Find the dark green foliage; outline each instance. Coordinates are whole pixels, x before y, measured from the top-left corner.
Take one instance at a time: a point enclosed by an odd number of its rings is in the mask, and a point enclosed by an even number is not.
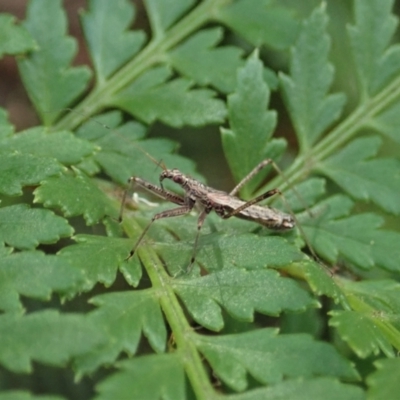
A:
[[[0,400],[59,399],[52,386],[44,384],[45,397],[33,387],[19,387],[23,374],[35,376],[43,365],[58,375],[62,368],[91,383],[95,399],[352,399],[397,399],[400,364],[394,357],[400,349],[400,262],[398,219],[400,212],[400,162],[396,154],[400,140],[400,46],[393,41],[398,19],[392,14],[393,0],[354,0],[352,23],[348,27],[348,77],[358,77],[351,88],[335,86],[335,72],[341,60],[331,60],[331,46],[340,47],[337,32],[327,30],[334,11],[330,1],[305,10],[307,2],[267,0],[142,1],[150,27],[148,34],[131,28],[138,13],[130,0],[90,0],[80,17],[93,67],[71,65],[77,50],[76,40],[68,35],[66,15],[59,0],[29,0],[26,20],[17,25],[10,15],[0,15],[0,55],[16,55],[22,80],[43,125],[16,133],[4,109],[0,109],[0,364]],[[273,234],[252,222],[209,215],[201,232],[195,264],[188,270],[198,221],[194,215],[156,221],[133,257],[128,258],[133,245],[155,213],[176,207],[143,194],[125,204],[123,222],[118,222],[123,186],[133,174],[158,185],[158,166],[177,169],[205,183],[194,162],[177,153],[180,144],[160,134],[161,122],[174,131],[190,125],[193,144],[198,127],[212,124],[220,126],[222,149],[236,184],[264,159],[272,158],[284,173],[267,168],[245,186],[239,195],[248,199],[277,187],[285,194],[268,199],[275,209],[296,213],[297,228],[290,232]],[[295,131],[289,141],[274,135],[284,113],[270,109],[272,95],[281,97]],[[182,193],[178,186],[165,181],[166,189]],[[206,140],[200,157],[209,157]],[[357,100],[343,111],[349,97]]]
[[[33,52],[27,57],[20,60],[19,65],[21,75],[29,95],[37,111],[40,115],[45,125],[50,125],[62,111],[66,107],[82,93],[88,83],[91,73],[87,67],[70,67],[70,63],[76,52],[76,42],[70,37],[66,36],[67,26],[66,18],[61,8],[61,0],[53,1],[34,1],[29,4],[27,16],[24,26],[39,45],[40,51]]]
[[[16,22],[14,17],[3,13],[0,17],[0,36],[1,40],[0,47],[0,56],[7,54],[13,55],[23,53],[30,50],[37,49],[36,43],[30,34],[22,27],[18,27],[15,23]]]

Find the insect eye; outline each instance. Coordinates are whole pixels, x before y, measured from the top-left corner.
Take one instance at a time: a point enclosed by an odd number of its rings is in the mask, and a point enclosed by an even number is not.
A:
[[[173,179],[173,181],[179,184],[180,184],[184,181],[183,180],[181,176],[174,176]]]

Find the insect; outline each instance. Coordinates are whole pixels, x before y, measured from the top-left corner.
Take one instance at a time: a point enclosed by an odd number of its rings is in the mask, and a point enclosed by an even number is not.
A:
[[[128,259],[132,257],[152,224],[158,219],[181,216],[189,213],[196,205],[200,210],[197,225],[197,232],[193,248],[193,253],[188,268],[190,270],[195,260],[196,253],[200,231],[207,215],[212,211],[224,219],[235,217],[255,222],[275,231],[286,231],[294,228],[296,224],[293,216],[271,207],[256,205],[261,201],[276,194],[283,194],[277,189],[269,190],[249,201],[245,201],[235,196],[242,187],[255,175],[268,165],[276,165],[270,158],[261,162],[247,175],[238,183],[232,191],[228,193],[214,189],[186,175],[177,169],[164,169],[159,176],[160,187],[138,177],[131,177],[128,181],[130,185],[135,184],[162,198],[178,205],[179,207],[160,212],[154,215],[149,223],[145,228],[129,254]],[[164,189],[163,184],[164,179],[171,180],[182,187],[185,192],[182,196]],[[127,190],[121,205],[120,220],[122,220],[122,214],[127,194]]]

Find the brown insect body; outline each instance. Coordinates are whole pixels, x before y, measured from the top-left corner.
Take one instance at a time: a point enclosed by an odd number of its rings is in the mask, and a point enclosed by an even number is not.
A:
[[[267,206],[252,205],[244,209],[234,216],[236,217],[258,223],[272,230],[281,231],[289,230],[294,228],[295,222],[292,216],[274,208]],[[237,197],[229,196],[223,193],[222,194],[215,192],[217,193],[209,193],[208,198],[216,204],[222,204],[224,211],[224,215],[228,214],[247,203],[246,202]]]
[[[248,204],[241,199],[228,193],[211,188],[194,179],[187,176],[177,169],[170,170],[166,169],[161,173],[160,180],[162,186],[162,179],[169,179],[180,185],[186,191],[186,196],[193,204],[200,204],[207,214],[213,210],[222,218],[231,217],[232,212]],[[236,217],[258,223],[272,230],[281,231],[289,230],[294,228],[295,224],[294,218],[290,215],[271,207],[253,204],[234,214]]]
[[[189,266],[189,270],[194,262],[200,231],[206,217],[212,210],[223,219],[227,219],[233,216],[258,223],[272,230],[279,231],[285,231],[294,228],[296,218],[272,207],[256,205],[261,201],[276,194],[282,194],[278,189],[272,189],[247,202],[235,196],[239,191],[251,178],[270,163],[278,169],[271,159],[266,159],[257,165],[249,174],[245,176],[233,190],[229,193],[214,189],[184,174],[177,169],[164,169],[160,175],[160,187],[138,177],[131,177],[128,182],[133,182],[156,195],[177,205],[178,207],[155,214],[138,239],[130,253],[129,258],[132,257],[153,222],[160,219],[188,214],[197,204],[201,209],[197,224],[197,234],[195,239],[192,257]],[[162,183],[164,179],[169,179],[181,186],[185,193],[181,195],[165,190]],[[120,219],[122,219],[124,200],[121,206]]]

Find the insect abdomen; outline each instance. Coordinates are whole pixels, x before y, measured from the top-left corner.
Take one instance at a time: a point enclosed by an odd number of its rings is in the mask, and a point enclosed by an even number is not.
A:
[[[268,208],[257,206],[252,206],[248,208],[243,210],[235,216],[240,218],[252,221],[260,224],[272,230],[279,231],[283,231],[293,229],[295,225],[295,221],[293,217],[278,210],[272,208]]]

